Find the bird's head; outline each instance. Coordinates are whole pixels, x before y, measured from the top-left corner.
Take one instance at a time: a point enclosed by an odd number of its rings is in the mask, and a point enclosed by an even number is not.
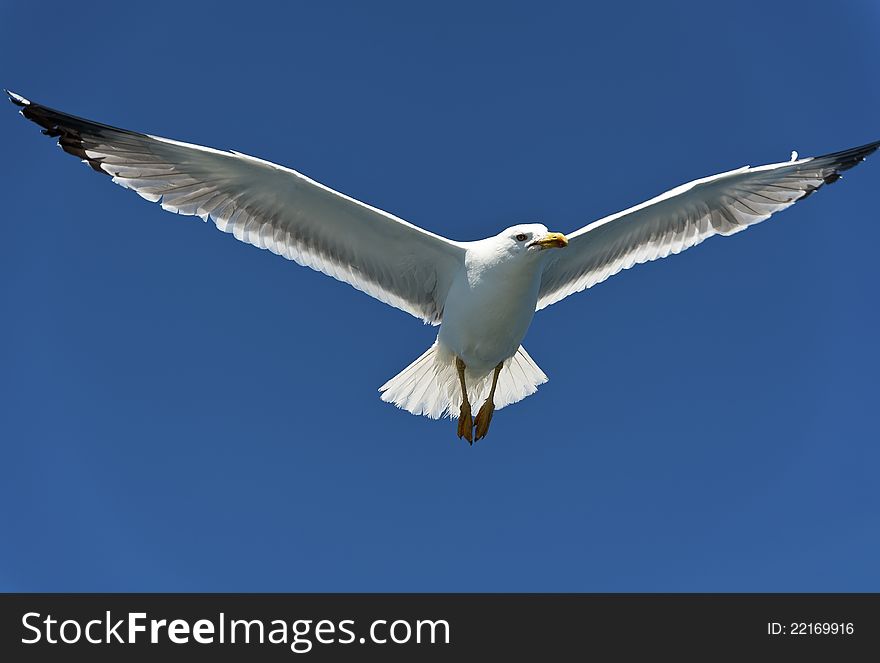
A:
[[[569,242],[563,233],[548,231],[547,227],[541,224],[520,224],[506,229],[497,235],[496,239],[503,244],[508,253],[515,254],[528,254],[535,255],[547,249],[564,248]]]

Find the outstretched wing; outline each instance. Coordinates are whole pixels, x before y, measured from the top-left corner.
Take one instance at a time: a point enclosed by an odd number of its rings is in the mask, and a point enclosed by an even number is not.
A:
[[[60,146],[112,180],[170,211],[212,219],[218,228],[240,240],[272,252],[336,278],[388,304],[433,324],[439,324],[452,278],[463,261],[464,247],[328,188],[290,169],[236,152],[222,151],[103,125],[42,106],[13,93],[7,93],[25,117],[43,127],[43,134],[58,138]]]
[[[825,184],[831,184],[841,177],[840,173],[855,166],[880,147],[880,141],[828,155],[751,168],[746,167],[684,184],[644,203],[594,222],[568,236],[569,244],[565,250],[553,252],[544,268],[537,310],[603,281],[624,269],[683,251],[716,234],[730,235],[765,220],[775,213],[810,195]]]

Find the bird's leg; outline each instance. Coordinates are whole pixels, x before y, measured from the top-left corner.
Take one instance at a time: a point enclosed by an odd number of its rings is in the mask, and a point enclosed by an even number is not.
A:
[[[475,440],[478,440],[486,436],[491,422],[495,407],[494,402],[494,395],[499,375],[503,365],[503,360],[495,367],[491,389],[488,397],[486,401],[480,409],[475,420],[476,430]]]
[[[463,437],[470,443],[473,444],[473,420],[471,412],[471,407],[468,398],[464,375],[465,365],[462,359],[456,357],[455,363],[459,378],[462,395],[462,401],[461,405],[457,432],[459,439]]]

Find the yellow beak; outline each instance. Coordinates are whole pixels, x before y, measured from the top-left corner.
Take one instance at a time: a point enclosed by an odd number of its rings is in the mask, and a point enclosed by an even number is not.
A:
[[[538,245],[542,250],[550,248],[562,248],[568,246],[568,241],[564,234],[556,232],[551,232],[532,242],[532,245]]]

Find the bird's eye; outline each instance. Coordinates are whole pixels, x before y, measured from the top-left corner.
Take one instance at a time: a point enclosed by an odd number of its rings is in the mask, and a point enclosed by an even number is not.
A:
[[[521,233],[515,236],[516,240],[521,242],[526,240],[527,236],[524,234]]]

